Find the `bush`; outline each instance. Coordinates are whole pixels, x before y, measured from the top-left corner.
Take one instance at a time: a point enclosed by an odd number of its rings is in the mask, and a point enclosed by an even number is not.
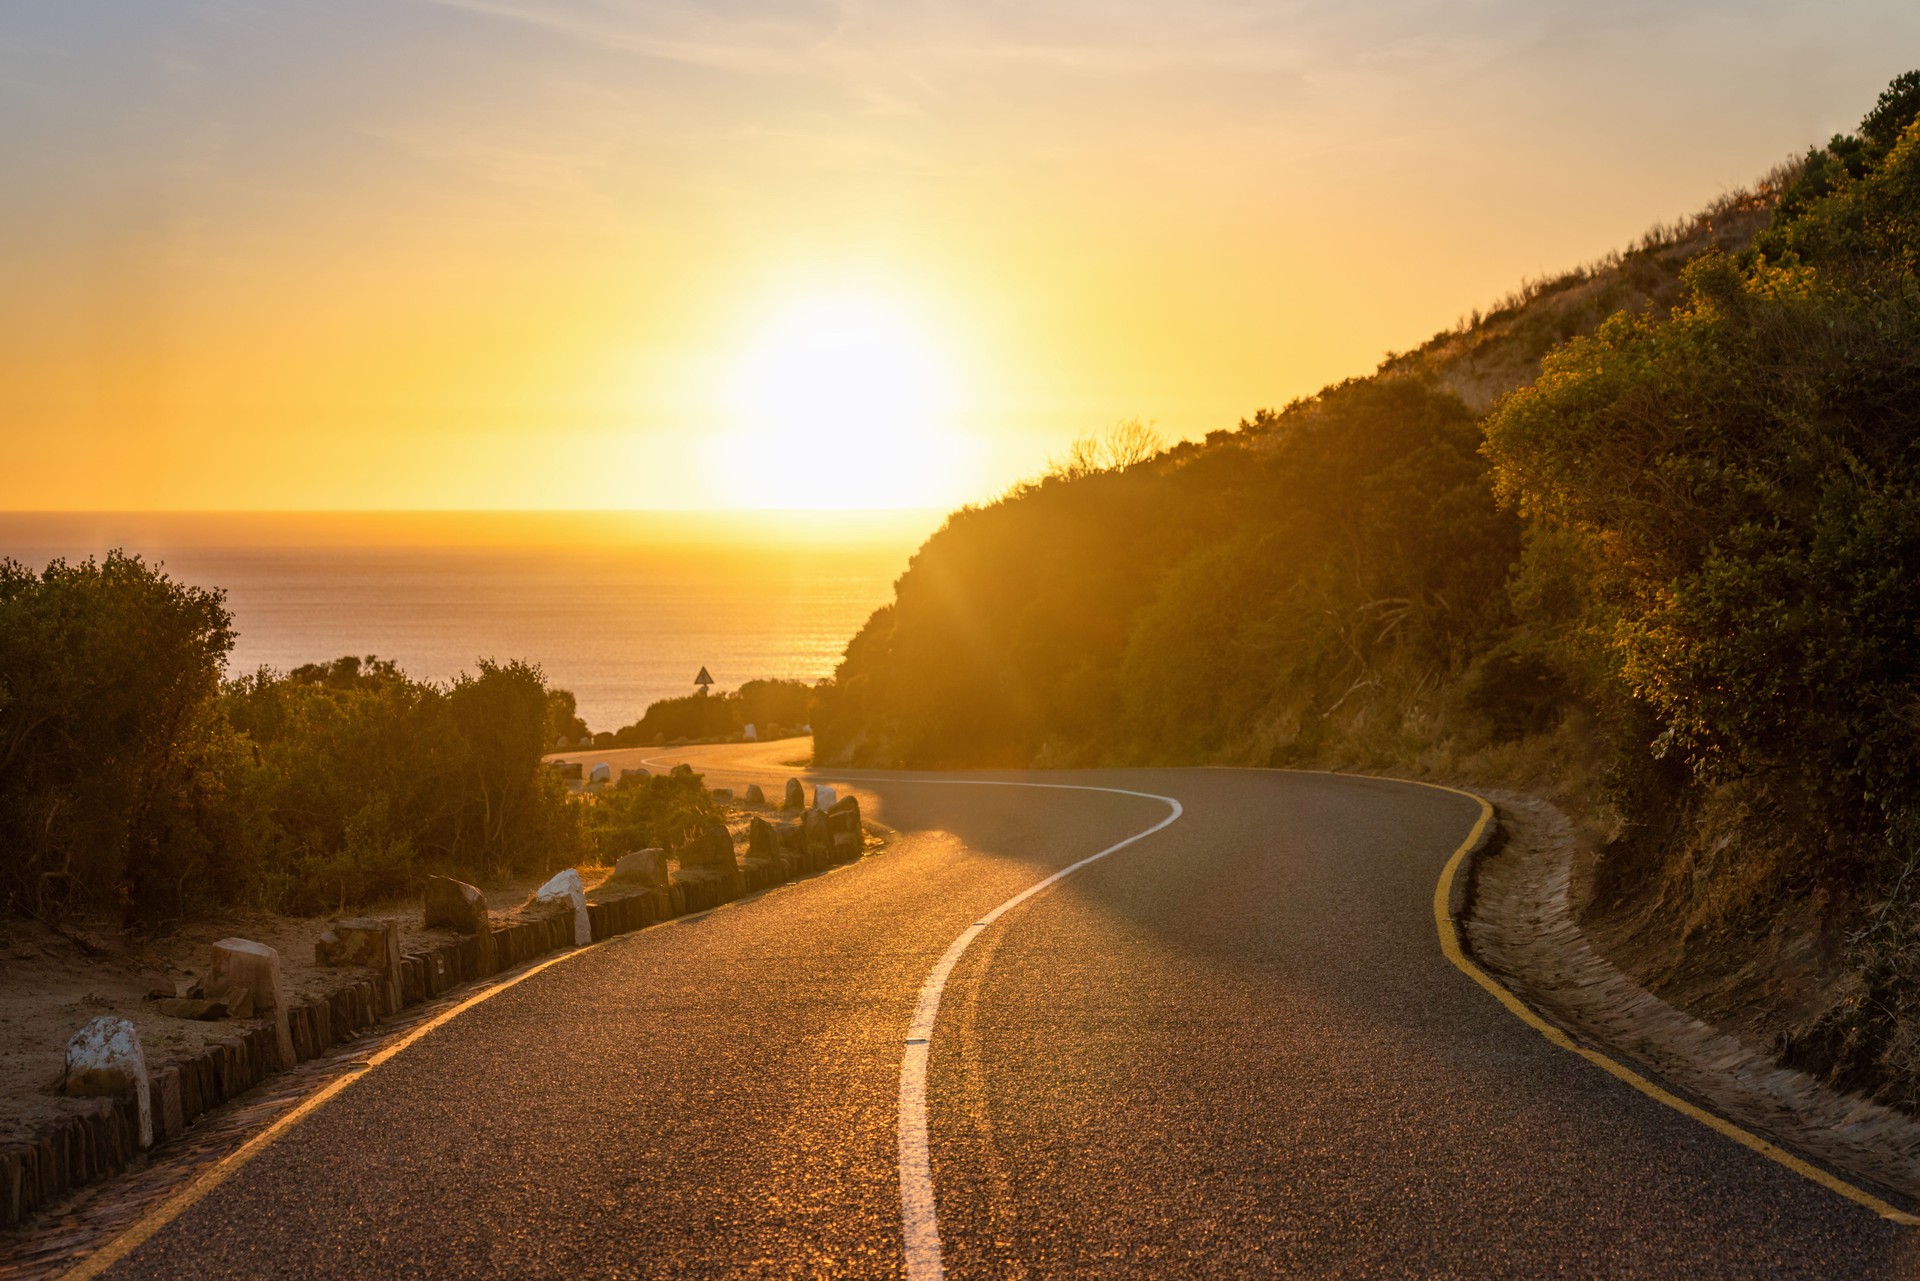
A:
[[[676,849],[702,823],[721,815],[698,774],[665,775],[624,780],[619,787],[585,796],[583,820],[588,846],[600,863],[611,864],[629,852],[646,848]]]
[[[576,724],[570,695],[548,689],[537,666],[483,661],[445,687],[411,680],[390,661],[350,656],[280,674],[265,670],[221,684],[221,669],[234,637],[220,593],[180,585],[136,557],[116,552],[97,564],[54,562],[38,575],[13,562],[0,562],[0,884],[7,910],[51,917],[68,911],[115,909],[131,923],[157,924],[213,904],[248,904],[295,912],[334,911],[415,892],[425,874],[440,872],[475,881],[552,870],[588,849],[582,809],[597,821],[595,841],[606,843],[611,827],[656,839],[706,813],[678,781],[599,809],[578,804],[541,757],[556,727]]]
[[[410,680],[389,662],[345,658],[297,669],[283,678],[267,671],[230,683],[223,698],[228,718],[254,748],[243,790],[263,848],[253,864],[253,900],[286,911],[320,912],[411,892],[425,874],[436,872],[476,881],[545,870],[569,860],[582,848],[577,815],[562,782],[540,762],[550,724],[548,693],[537,667],[486,662],[445,689]]]
[[[700,693],[657,701],[649,706],[640,720],[608,736],[604,745],[596,734],[595,745],[624,747],[693,739],[726,739],[741,734],[748,723],[754,725],[760,737],[767,737],[770,727],[794,729],[811,721],[814,688],[797,680],[761,680],[747,681],[736,691],[714,695]]]
[[[225,808],[237,754],[215,704],[221,666],[234,641],[222,594],[179,584],[138,557],[115,552],[101,562],[53,562],[37,575],[14,561],[0,562],[0,875],[9,908],[45,917],[72,909],[114,909],[137,921],[174,916],[217,889],[229,823]]]
[[[1872,825],[1887,807],[1911,803],[1920,756],[1912,710],[1920,665],[1920,584],[1907,569],[1920,561],[1920,290],[1913,268],[1920,245],[1920,133],[1911,127],[1880,164],[1775,231],[1778,260],[1708,256],[1688,269],[1689,301],[1669,320],[1621,316],[1551,356],[1538,383],[1506,399],[1486,426],[1502,493],[1545,526],[1575,538],[1592,570],[1586,616],[1604,636],[1618,675],[1662,720],[1661,744],[1683,753],[1701,777],[1780,775],[1795,778],[1823,820]]]

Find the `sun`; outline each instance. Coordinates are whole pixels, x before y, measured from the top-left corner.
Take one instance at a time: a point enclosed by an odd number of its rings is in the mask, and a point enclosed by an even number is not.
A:
[[[814,297],[788,306],[763,327],[740,356],[732,374],[728,406],[737,426],[716,440],[731,502],[737,506],[803,508],[914,507],[952,503],[962,488],[966,448],[952,426],[956,400],[953,378],[937,347],[904,308],[871,296]]]

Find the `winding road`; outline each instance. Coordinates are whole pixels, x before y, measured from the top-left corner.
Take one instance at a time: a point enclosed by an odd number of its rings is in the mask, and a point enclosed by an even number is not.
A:
[[[703,915],[610,940],[497,993],[359,1078],[118,1261],[105,1275],[205,1281],[211,1277],[1052,1276],[1872,1276],[1920,1274],[1920,1237],[1687,1119],[1541,1038],[1447,960],[1434,933],[1434,883],[1480,815],[1471,798],[1409,784],[1302,773],[1187,770],[945,776],[824,773],[902,835],[874,858]],[[779,783],[802,743],[683,750],[714,784]]]

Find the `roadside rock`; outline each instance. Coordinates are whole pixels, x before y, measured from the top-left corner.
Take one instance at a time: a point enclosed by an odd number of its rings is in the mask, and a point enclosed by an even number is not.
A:
[[[714,788],[709,791],[711,796],[715,801],[731,801],[734,795],[731,788]]]
[[[839,799],[828,811],[831,828],[836,834],[850,834],[857,840],[863,836],[862,814],[856,797],[850,795]]]
[[[644,768],[623,768],[619,773],[617,785],[621,787],[642,783],[651,779],[651,772]]]
[[[573,781],[580,781],[583,777],[583,767],[580,763],[557,761],[549,763],[555,769],[561,778]]]
[[[721,901],[739,896],[745,889],[745,881],[730,833],[724,823],[709,820],[689,844],[681,849],[679,855],[683,872],[712,877],[722,893]]]
[[[731,835],[724,824],[716,821],[710,821],[703,825],[696,839],[683,850],[681,860],[683,864],[719,867],[725,869],[737,869],[737,861]]]
[[[743,798],[744,804],[763,805],[767,803],[763,789],[757,784],[749,784],[745,790]]]
[[[828,785],[823,784],[816,786],[814,808],[822,810],[830,810],[837,804],[838,798],[836,789]]]
[[[670,771],[670,776],[675,777],[688,777],[692,776],[694,772],[690,764],[682,763],[673,766]]]
[[[496,967],[493,933],[484,894],[476,887],[449,877],[430,875],[425,884],[423,898],[423,925],[427,928],[448,928],[460,933],[473,934],[479,941],[481,972],[492,973]]]
[[[603,762],[594,765],[589,773],[588,780],[590,784],[605,784],[610,782],[612,777],[611,765]]]
[[[748,830],[748,857],[771,859],[778,857],[780,851],[775,831],[772,825],[758,817],[751,820]]]
[[[535,893],[534,902],[539,905],[570,907],[573,913],[575,942],[576,946],[584,946],[592,941],[591,925],[581,878],[575,869],[566,869],[554,876]]]
[[[808,853],[830,861],[834,852],[830,822],[826,814],[817,808],[805,812],[803,819],[804,842]]]
[[[63,1092],[72,1097],[113,1096],[131,1088],[137,1099],[140,1146],[149,1148],[153,1140],[152,1093],[144,1055],[135,1026],[124,1018],[108,1015],[96,1018],[77,1031],[67,1044]]]
[[[238,938],[227,938],[213,944],[209,972],[203,986],[206,991],[218,994],[237,988],[246,988],[251,994],[256,1013],[273,1015],[277,1045],[283,1067],[292,1067],[297,1061],[289,1027],[286,993],[279,953],[266,945]]]
[[[804,810],[806,806],[803,786],[798,778],[789,778],[786,783],[782,808],[790,810]]]
[[[615,865],[614,879],[638,882],[653,887],[664,887],[670,883],[668,872],[666,851],[656,848],[650,848],[625,854]]]
[[[398,1009],[402,1003],[400,975],[401,957],[398,921],[372,918],[353,918],[339,921],[316,942],[315,953],[318,964],[371,966],[381,971],[387,988],[390,1008]]]

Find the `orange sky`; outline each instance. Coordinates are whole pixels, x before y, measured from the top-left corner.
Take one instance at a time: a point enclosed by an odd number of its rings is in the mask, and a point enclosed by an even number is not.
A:
[[[1227,3],[639,3],[616,0],[339,0],[330,4],[137,6],[69,0],[0,13],[0,153],[10,192],[0,207],[0,504],[9,509],[534,508],[937,505],[984,496],[1039,468],[1073,436],[1136,416],[1193,437],[1375,365],[1529,276],[1565,267],[1629,240],[1854,122],[1920,46],[1920,9],[1908,3]],[[825,349],[807,333],[851,315]]]

